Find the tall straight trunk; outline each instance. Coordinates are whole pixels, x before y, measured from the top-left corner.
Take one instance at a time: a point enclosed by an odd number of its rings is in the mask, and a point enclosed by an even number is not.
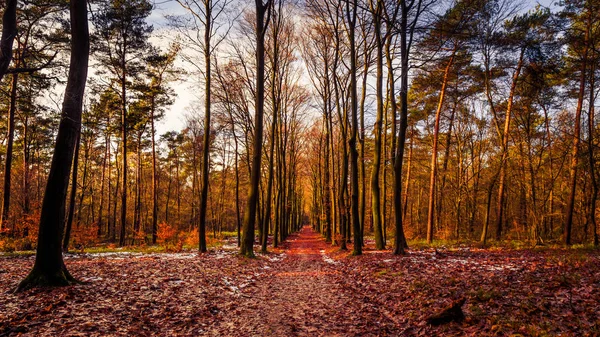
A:
[[[376,8],[371,4],[371,10],[373,11],[374,31],[376,42],[376,118],[374,126],[374,138],[373,161],[370,184],[371,190],[371,198],[373,225],[375,240],[375,247],[380,250],[385,248],[382,231],[381,196],[380,185],[381,155],[382,149],[381,138],[383,118],[384,103],[383,92],[383,47],[381,23],[382,9],[383,4],[378,0]]]
[[[103,213],[104,201],[104,193],[106,182],[105,176],[106,172],[107,161],[110,161],[109,155],[110,151],[110,136],[108,133],[105,137],[105,150],[102,165],[101,183],[99,207],[97,223],[97,237],[99,238],[102,234]],[[109,199],[110,197],[110,191],[109,193]],[[110,200],[108,203],[110,204]]]
[[[199,216],[199,251],[202,253],[207,251],[206,242],[206,217],[209,182],[209,161],[210,143],[211,121],[211,52],[212,14],[212,0],[204,1],[205,6],[204,21],[205,19],[204,50],[205,72],[205,114],[204,125],[203,146],[202,159],[201,182],[201,190]]]
[[[240,253],[245,256],[252,257],[254,256],[253,248],[256,217],[256,212],[258,204],[258,195],[259,193],[263,130],[264,98],[264,93],[265,61],[264,57],[265,49],[265,34],[270,15],[271,0],[264,5],[261,0],[256,0],[256,35],[257,39],[256,54],[256,93],[255,116],[255,127],[250,184],[247,207],[244,217],[243,242],[241,246]]]
[[[73,218],[74,218],[75,203],[75,199],[77,191],[78,167],[80,146],[81,140],[81,134],[77,135],[77,136],[74,154],[73,163],[71,183],[71,188],[69,200],[68,216],[66,226],[62,247],[64,252],[68,252],[69,243],[71,234]]]
[[[330,164],[330,204],[332,217],[331,226],[331,244],[335,246],[337,243],[336,239],[337,227],[337,222],[339,215],[339,211],[337,203],[335,202],[336,198],[336,193],[337,189],[336,182],[336,178],[339,174],[336,166],[336,155],[334,138],[333,125],[333,108],[334,107],[330,106],[329,115],[326,121],[328,125],[329,131],[329,142]],[[334,63],[334,70],[336,67],[336,63]],[[335,80],[335,74],[334,76],[334,82]]]
[[[429,192],[428,209],[427,232],[427,241],[430,245],[433,241],[434,229],[434,215],[435,193],[438,165],[437,166],[438,148],[438,138],[441,114],[444,103],[448,80],[448,76],[454,60],[454,51],[445,68],[443,78],[442,85],[439,98],[435,116],[435,120],[433,138],[432,154],[430,166],[430,175]]]
[[[239,159],[238,146],[238,142],[237,138],[234,132],[235,152],[235,189],[236,211],[236,218],[237,240],[237,244],[239,248],[241,243],[240,241],[241,237],[241,221],[240,206],[239,189],[240,185],[239,170]]]
[[[23,186],[23,211],[24,215],[28,215],[30,212],[30,176],[29,172],[30,158],[30,149],[28,144],[29,142],[29,118],[30,117],[26,116],[23,123]]]
[[[237,244],[239,248],[241,244],[241,216],[240,201],[239,192],[240,188],[239,165],[239,142],[237,136],[235,132],[235,124],[233,116],[231,109],[227,109],[231,124],[231,131],[233,136],[235,148],[235,155],[234,159],[235,169],[235,186],[236,218],[237,240]],[[228,92],[225,91],[226,99],[229,100]]]
[[[15,123],[15,116],[17,100],[18,74],[14,73],[12,76],[8,117],[8,135],[7,140],[4,173],[4,179],[3,202],[0,223],[0,230],[2,230],[8,220],[9,215],[11,191],[11,174],[13,154],[14,133]]]
[[[408,206],[408,200],[410,183],[411,179],[412,165],[413,153],[414,139],[410,142],[409,148],[406,177],[405,184],[405,195],[403,203],[403,213],[402,215],[404,219],[406,219]]]
[[[499,175],[498,171],[493,177],[488,188],[486,202],[486,210],[485,217],[480,241],[484,246],[487,242],[487,235],[489,228],[491,208],[493,190]]]
[[[471,235],[474,233],[475,221],[477,210],[477,202],[478,198],[477,198],[481,176],[481,171],[480,167],[481,165],[481,161],[480,156],[477,156],[478,160],[475,162],[475,149],[473,144],[470,151],[471,162],[473,162],[472,169],[472,176],[474,176],[474,180],[471,201],[472,199],[471,209],[469,217],[469,231]]]
[[[361,234],[361,238],[364,237],[366,202],[366,186],[365,157],[365,128],[364,124],[367,81],[369,65],[369,53],[365,52],[361,92],[360,109],[360,125],[359,140],[360,144],[359,161],[360,187],[361,186],[359,197],[359,217]],[[366,40],[365,42],[365,49],[366,47]]]
[[[595,117],[595,105],[592,103],[595,102],[595,88],[596,80],[595,76],[596,68],[593,64],[590,70],[589,103],[590,102],[588,109],[588,155],[592,188],[591,192],[589,217],[593,230],[593,242],[594,246],[599,246],[599,239],[597,230],[596,209],[598,195],[599,189],[596,168],[597,163],[596,163],[594,147]],[[593,56],[596,56],[594,51],[592,51]]]
[[[155,124],[155,120],[154,97],[153,99],[151,109],[150,123],[151,127],[151,135],[152,157],[152,244],[156,244],[158,227],[158,186],[159,182],[157,168],[156,143],[155,134],[156,136]]]
[[[111,208],[113,204],[112,201],[112,192],[111,194],[112,186],[111,182],[112,180],[112,169],[111,156],[110,139],[108,143],[109,144],[108,153],[108,177],[107,181],[108,181],[107,191],[108,195],[107,202],[107,239],[114,243],[114,232],[112,229],[114,225],[114,220],[111,214]],[[116,159],[116,154],[115,157]],[[116,196],[116,191],[115,194]]]
[[[575,116],[574,125],[573,140],[571,152],[569,196],[567,202],[566,215],[563,230],[563,243],[566,245],[571,245],[571,234],[573,219],[573,215],[574,211],[577,180],[577,175],[579,160],[579,148],[581,128],[581,114],[583,106],[586,83],[586,77],[588,53],[589,35],[589,28],[585,31],[584,44],[584,50],[581,63],[579,85],[578,98]]]
[[[60,123],[41,212],[36,259],[32,272],[18,285],[17,292],[36,286],[64,286],[75,282],[74,278],[69,274],[63,262],[61,244],[67,190],[72,162],[77,139],[80,132],[80,127],[83,99],[87,75],[89,48],[89,38],[87,14],[87,3],[83,0],[72,0],[70,4],[71,34],[71,55],[68,79],[65,92]]]
[[[353,250],[352,255],[362,255],[362,237],[361,224],[359,216],[359,211],[360,207],[359,200],[359,172],[358,161],[359,155],[357,149],[358,125],[358,106],[357,81],[356,76],[357,68],[355,34],[355,30],[357,14],[357,7],[356,0],[354,0],[350,9],[350,1],[346,5],[346,10],[348,18],[348,32],[350,44],[350,88],[351,110],[351,133],[349,141],[351,160],[351,218],[354,235]]]
[[[81,190],[79,193],[78,209],[77,216],[77,221],[76,225],[78,229],[81,222],[83,203],[86,193],[86,187],[88,183],[88,171],[91,147],[93,139],[88,139],[85,145],[84,152],[83,174],[81,186],[82,186]],[[92,214],[94,210],[93,204],[90,208]],[[76,153],[79,153],[79,149],[77,149]],[[77,141],[80,142],[80,140]]]
[[[325,240],[328,244],[332,241],[331,206],[331,198],[330,187],[331,183],[330,170],[330,162],[329,158],[331,154],[329,142],[330,142],[330,135],[328,123],[328,111],[329,109],[328,104],[325,104],[325,108],[324,121],[326,131],[325,132],[324,157],[323,199],[324,210],[325,216]]]
[[[394,255],[404,255],[407,245],[403,229],[402,204],[402,177],[404,154],[408,122],[408,84],[410,44],[414,30],[414,26],[409,27],[408,22],[408,15],[410,10],[416,6],[416,16],[412,19],[416,21],[421,10],[421,0],[414,1],[408,4],[403,0],[400,1],[401,13],[399,22],[400,36],[401,67],[400,88],[400,120],[395,152],[396,151],[394,163],[394,181],[393,185],[394,195],[395,227],[396,232],[394,246]]]
[[[122,176],[121,207],[121,219],[119,241],[119,246],[121,247],[125,245],[126,226],[127,204],[127,178],[128,174],[127,161],[127,114],[126,99],[127,95],[126,84],[126,69],[125,52],[126,48],[124,46],[121,61],[121,66],[123,70],[123,74],[121,80],[121,127],[122,149]],[[126,40],[122,43],[126,46]]]
[[[176,218],[176,223],[178,226],[181,222],[181,196],[180,189],[181,191],[180,170],[180,165],[179,156],[177,152],[176,155],[176,168],[175,173],[176,171],[175,188],[177,205]]]
[[[112,237],[111,241],[116,243],[117,229],[117,224],[118,220],[117,216],[118,208],[119,197],[121,186],[121,179],[122,169],[120,166],[119,153],[119,146],[117,145],[115,152],[115,160],[116,180],[116,184],[114,192],[113,201],[112,227]]]
[[[267,243],[269,228],[269,224],[271,217],[272,194],[274,174],[274,152],[277,129],[277,119],[279,112],[279,96],[276,90],[282,86],[275,84],[278,80],[279,66],[279,47],[278,40],[280,24],[280,18],[277,18],[277,22],[273,22],[273,54],[271,74],[271,97],[273,106],[272,111],[271,132],[270,136],[269,153],[268,178],[267,189],[267,195],[265,201],[265,214],[262,225],[261,252],[266,253],[267,251]],[[281,15],[281,8],[282,2],[279,2],[279,8],[278,15]]]
[[[142,162],[141,158],[142,154],[141,143],[141,138],[142,134],[140,133],[137,140],[137,147],[136,180],[135,198],[134,217],[134,236],[136,236],[140,228],[141,224],[141,197],[142,191],[141,187],[142,181]]]
[[[386,62],[388,77],[388,83],[389,93],[388,97],[390,112],[391,129],[390,154],[390,161],[392,172],[395,159],[396,134],[397,130],[396,116],[398,111],[397,106],[395,88],[395,79],[393,61],[394,56],[392,54],[393,34],[388,33],[386,39],[385,50]],[[385,206],[387,202],[387,193],[385,189],[387,185],[385,181],[387,179],[387,175],[384,175],[384,204]],[[387,226],[384,225],[384,243],[387,242]],[[390,217],[393,213],[393,207],[390,211]],[[387,172],[388,165],[386,165],[386,170],[384,170],[384,174]],[[387,117],[385,121],[389,121]],[[387,130],[386,132],[386,139],[387,137]]]
[[[382,177],[381,181],[382,185],[381,204],[381,215],[382,231],[383,243],[384,247],[386,246],[387,238],[387,214],[388,216],[387,207],[387,184],[388,162],[387,158],[388,136],[388,130],[389,122],[388,124],[390,105],[389,107],[388,101],[391,93],[389,87],[386,96],[386,102],[384,106],[383,131],[383,137],[382,148],[383,158]]]
[[[167,186],[167,193],[165,205],[165,223],[169,223],[169,208],[170,204],[171,192],[172,178],[171,171],[169,171],[169,180]],[[170,170],[172,170],[172,165],[170,165]]]
[[[275,94],[273,89],[272,96],[273,94],[274,105],[272,121],[271,128],[269,155],[268,177],[267,190],[267,194],[265,202],[265,215],[262,226],[262,230],[263,236],[261,239],[261,252],[266,253],[267,251],[267,241],[269,229],[269,224],[271,217],[272,192],[273,188],[274,172],[274,151],[276,138],[277,128],[277,114],[278,114],[275,101]],[[273,74],[273,81],[275,77]]]
[[[506,169],[508,157],[508,145],[510,128],[510,124],[514,97],[519,76],[523,65],[524,49],[521,51],[517,67],[513,75],[506,109],[504,129],[502,136],[502,153],[501,157],[498,190],[496,220],[496,232],[495,239],[499,240],[501,239],[504,208],[506,174]]]
[[[451,108],[451,113],[446,136],[444,148],[444,157],[442,164],[440,193],[439,194],[439,200],[437,200],[436,215],[436,222],[440,228],[441,227],[442,211],[443,207],[444,193],[446,185],[447,178],[447,174],[449,159],[451,143],[454,120],[456,109],[456,105],[455,103],[452,109]],[[459,178],[461,178],[460,173],[463,170],[459,170]],[[459,159],[459,168],[462,163]],[[459,196],[460,194],[460,187],[459,189]]]
[[[6,4],[4,8],[4,13],[2,17],[2,33],[0,39],[0,81],[2,80],[7,71],[12,59],[13,53],[13,43],[17,33],[17,24],[16,13],[18,0],[6,0]]]
[[[198,158],[197,152],[195,141],[193,141],[192,150],[192,189],[191,193],[192,197],[191,199],[190,222],[189,230],[191,231],[198,226],[197,221],[198,216],[197,211],[196,198],[197,194],[196,193],[198,189],[198,179],[197,175],[198,167],[198,162],[197,164]],[[199,191],[198,195],[200,195]]]

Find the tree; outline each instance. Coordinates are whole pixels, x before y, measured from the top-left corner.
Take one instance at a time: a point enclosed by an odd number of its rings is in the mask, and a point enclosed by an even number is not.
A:
[[[395,216],[395,229],[394,254],[399,255],[404,255],[404,249],[407,245],[404,235],[402,215],[402,168],[404,156],[404,149],[407,135],[406,131],[408,126],[408,85],[409,63],[410,54],[413,41],[419,19],[425,6],[422,0],[415,0],[408,3],[403,0],[400,3],[400,24],[399,28],[400,42],[401,66],[400,87],[400,122],[398,130],[395,152],[393,189],[394,193],[393,197]]]
[[[75,145],[80,132],[80,128],[83,100],[87,75],[89,51],[89,36],[87,16],[87,3],[83,0],[71,0],[70,5],[71,53],[69,71],[63,104],[61,119],[44,198],[40,220],[36,258],[33,269],[25,279],[19,284],[17,291],[21,291],[38,286],[63,286],[77,282],[67,270],[63,262],[61,244],[63,226],[64,222],[66,197],[70,171],[74,154]]]
[[[577,104],[575,110],[575,120],[574,118],[571,152],[569,187],[569,195],[567,201],[566,214],[563,226],[563,242],[566,246],[571,244],[571,235],[575,205],[575,197],[577,189],[577,179],[580,153],[581,129],[581,117],[585,96],[588,73],[591,66],[589,58],[596,46],[594,46],[594,30],[597,25],[599,8],[597,1],[589,0],[574,0],[572,1],[566,1],[566,7],[562,15],[571,20],[570,26],[567,30],[567,35],[570,42],[569,51],[575,70],[579,77],[577,95]],[[595,209],[590,211],[595,212]]]
[[[53,3],[35,5],[33,6],[24,5],[16,9],[16,19],[19,29],[14,31],[13,39],[17,41],[17,49],[9,51],[14,66],[6,71],[12,75],[10,89],[8,111],[8,131],[4,172],[4,183],[2,208],[0,214],[0,229],[8,219],[10,212],[14,138],[16,127],[16,116],[20,110],[28,110],[28,118],[35,103],[33,96],[33,87],[29,85],[22,86],[23,82],[30,84],[36,82],[42,85],[39,90],[49,81],[39,72],[57,64],[54,60],[59,51],[62,29],[56,27],[57,18],[54,14],[62,10],[61,4]],[[11,30],[12,13],[6,12],[7,18],[7,30]],[[25,213],[29,213],[29,200],[25,198]],[[27,137],[27,118],[25,119],[23,137]],[[57,48],[53,50],[47,45],[55,43]],[[28,184],[28,177],[25,173],[24,184]],[[14,4],[9,4],[8,11],[13,11],[10,7]],[[25,161],[29,158],[25,150]],[[29,104],[23,104],[24,100]],[[28,97],[25,100],[22,96]]]
[[[198,67],[204,78],[204,133],[201,170],[201,184],[199,218],[199,252],[206,252],[206,219],[209,182],[209,164],[211,124],[211,110],[212,104],[211,99],[212,65],[216,48],[223,41],[227,34],[220,35],[219,31],[222,27],[217,20],[227,9],[231,4],[232,0],[203,0],[199,2],[192,0],[176,0],[190,16],[189,18],[175,17],[171,19],[172,23],[192,46],[192,50],[199,49],[203,55],[204,68],[200,69],[190,56],[185,57],[187,61]],[[204,31],[203,39],[195,32]]]
[[[2,80],[8,69],[12,59],[13,51],[12,52],[14,38],[17,36],[17,24],[16,13],[18,0],[6,0],[6,4],[4,9],[4,13],[2,17],[2,34],[0,37],[0,81]]]
[[[250,186],[248,197],[248,202],[244,218],[242,242],[240,249],[240,253],[245,256],[250,257],[254,256],[253,248],[255,224],[256,220],[259,190],[261,162],[264,106],[264,97],[265,93],[264,86],[265,67],[264,65],[265,59],[264,55],[265,51],[264,41],[270,19],[273,4],[273,0],[269,0],[265,3],[261,0],[256,0],[256,26],[255,30],[256,34],[256,79],[255,130],[252,156]]]
[[[173,103],[172,92],[166,86],[168,82],[174,80],[177,75],[181,75],[181,73],[174,65],[176,58],[182,48],[176,43],[171,45],[167,53],[153,52],[146,60],[147,67],[145,72],[146,81],[137,88],[140,96],[139,99],[140,106],[148,116],[150,124],[150,130],[152,158],[152,243],[156,244],[158,225],[158,190],[159,180],[157,164],[156,135],[156,121],[160,119],[164,116],[164,109]]]
[[[348,36],[350,43],[350,54],[351,98],[351,134],[349,142],[351,157],[351,188],[352,192],[351,203],[351,208],[352,226],[354,233],[353,255],[362,255],[362,234],[360,226],[359,211],[359,183],[358,160],[357,142],[358,130],[358,106],[357,81],[356,77],[357,69],[357,64],[355,34],[355,30],[357,18],[357,5],[356,0],[354,0],[352,7],[348,1],[346,7]]]
[[[135,0],[131,1],[121,0],[105,0],[100,5],[98,14],[92,18],[96,27],[99,41],[96,47],[99,53],[100,64],[113,75],[119,88],[112,88],[120,95],[121,103],[121,145],[122,166],[121,217],[121,223],[119,241],[120,246],[125,245],[127,205],[127,193],[128,179],[127,156],[128,149],[127,142],[127,135],[129,131],[127,120],[128,103],[129,99],[128,90],[130,79],[139,75],[143,66],[142,62],[144,54],[148,47],[148,41],[149,35],[153,28],[144,21],[151,14],[152,6],[147,0]]]
[[[425,48],[429,47],[429,52],[434,53],[439,50],[442,54],[440,62],[444,64],[440,91],[437,106],[435,112],[435,119],[433,133],[433,141],[430,171],[429,198],[428,207],[427,232],[427,243],[433,242],[434,228],[434,210],[436,185],[438,166],[438,144],[440,125],[440,118],[445,101],[450,74],[455,62],[458,53],[464,48],[468,38],[472,31],[472,22],[479,9],[477,6],[479,5],[478,1],[457,1],[435,24],[427,39],[420,45]]]

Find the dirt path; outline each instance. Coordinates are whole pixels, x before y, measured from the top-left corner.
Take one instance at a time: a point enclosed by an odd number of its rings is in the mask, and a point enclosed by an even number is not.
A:
[[[324,242],[321,236],[305,226],[300,232],[290,236],[286,242],[285,258],[280,261],[267,272],[257,278],[256,286],[239,299],[236,311],[232,313],[230,308],[224,307],[223,316],[208,329],[209,333],[216,335],[261,336],[346,336],[391,335],[396,328],[390,320],[374,305],[370,304],[368,298],[349,288],[344,280],[349,275],[343,275],[338,267],[341,262],[336,262],[325,254],[326,250],[332,248]]]

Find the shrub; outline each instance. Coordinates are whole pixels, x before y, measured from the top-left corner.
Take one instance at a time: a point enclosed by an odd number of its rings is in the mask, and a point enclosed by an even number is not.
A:
[[[186,233],[182,232],[181,234],[184,238],[184,245],[188,247],[198,247],[199,243],[199,233],[197,228],[196,228],[191,231]]]
[[[28,237],[23,237],[25,238],[16,239],[14,242],[14,246],[17,251],[33,250],[34,249],[33,245],[31,241]]]
[[[71,246],[81,250],[86,247],[92,246],[96,243],[97,239],[97,226],[93,225],[88,226],[75,226],[72,231],[71,236],[70,244]]]
[[[167,223],[161,223],[158,225],[157,236],[157,242],[161,244],[167,244],[171,243],[171,244],[175,242],[177,238],[177,233],[178,235],[176,228],[172,226]]]
[[[5,252],[10,253],[15,251],[16,250],[15,245],[13,240],[8,238],[0,238],[0,252]]]

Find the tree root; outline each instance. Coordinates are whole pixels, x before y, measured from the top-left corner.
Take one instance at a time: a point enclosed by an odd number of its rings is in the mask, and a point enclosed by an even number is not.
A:
[[[47,272],[35,266],[24,280],[20,282],[14,293],[19,293],[34,288],[62,287],[77,284],[83,284],[85,283],[76,279],[71,275],[63,264],[61,270],[54,272]]]

